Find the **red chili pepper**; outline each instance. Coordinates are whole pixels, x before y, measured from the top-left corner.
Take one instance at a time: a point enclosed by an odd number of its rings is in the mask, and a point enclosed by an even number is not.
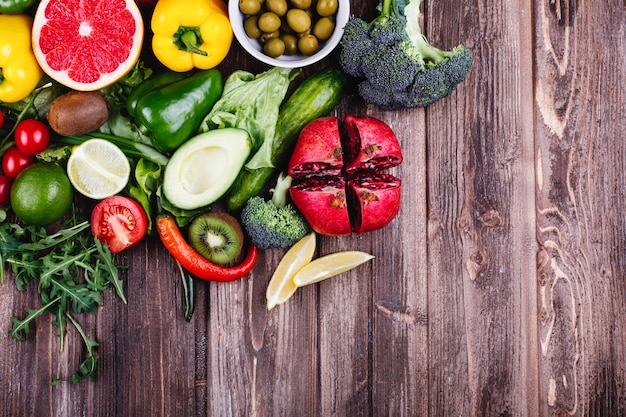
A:
[[[239,265],[232,267],[223,267],[215,264],[209,261],[196,252],[186,241],[172,216],[162,214],[157,217],[156,224],[157,230],[161,240],[170,253],[182,266],[186,270],[198,278],[209,281],[226,282],[237,280],[245,276],[251,271],[257,260],[258,256],[258,249],[255,245],[251,244],[244,260]]]

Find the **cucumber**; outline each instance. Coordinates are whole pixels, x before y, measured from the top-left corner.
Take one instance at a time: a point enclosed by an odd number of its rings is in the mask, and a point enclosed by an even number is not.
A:
[[[293,150],[300,131],[310,122],[329,113],[338,103],[341,98],[346,75],[336,68],[327,68],[306,78],[296,89],[281,108],[276,127],[276,135],[273,142],[271,160],[274,166],[252,170],[244,169],[240,172],[229,192],[226,199],[226,204],[229,210],[234,211],[240,210],[250,198],[259,195],[269,180],[277,170],[283,170]]]

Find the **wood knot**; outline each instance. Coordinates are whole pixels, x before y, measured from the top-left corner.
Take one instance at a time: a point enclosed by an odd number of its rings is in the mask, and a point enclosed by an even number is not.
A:
[[[478,217],[479,221],[489,228],[493,228],[498,227],[501,223],[501,218],[498,211],[493,209],[489,209]]]
[[[603,266],[600,271],[602,277],[605,278],[611,278],[612,276],[612,271],[611,267]]]
[[[488,261],[486,254],[483,250],[479,250],[469,255],[469,257],[466,263],[466,267],[470,276],[470,280],[475,280],[483,270],[487,267]]]
[[[552,413],[552,417],[566,417],[568,416],[568,412],[565,410],[561,408],[556,408]]]
[[[551,265],[551,258],[548,252],[542,249],[537,254],[537,279],[540,286],[544,286],[553,279],[555,274],[553,269]]]

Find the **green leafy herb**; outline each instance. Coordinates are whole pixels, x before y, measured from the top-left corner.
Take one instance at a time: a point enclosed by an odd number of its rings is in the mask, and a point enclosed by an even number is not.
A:
[[[25,308],[26,316],[22,319],[15,317],[11,318],[13,325],[9,332],[12,337],[20,341],[25,340],[30,331],[30,325],[40,316],[48,312],[56,316],[53,325],[59,328],[60,349],[62,351],[68,323],[74,326],[80,335],[86,350],[86,357],[69,379],[76,384],[86,378],[94,379],[97,372],[97,361],[94,350],[99,344],[94,340],[90,339],[74,315],[82,313],[95,313],[102,302],[102,294],[112,285],[119,298],[126,304],[122,283],[118,273],[121,267],[115,263],[115,258],[106,246],[91,235],[90,222],[73,220],[71,224],[53,233],[48,233],[45,228],[8,223],[0,224],[0,278],[4,284],[5,265],[9,265],[15,277],[16,287],[21,291],[26,290],[34,280],[41,298],[41,306],[37,308]],[[56,384],[64,379],[52,375],[52,383]]]

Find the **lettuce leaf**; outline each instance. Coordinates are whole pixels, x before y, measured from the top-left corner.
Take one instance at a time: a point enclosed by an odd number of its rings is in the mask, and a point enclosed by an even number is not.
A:
[[[291,81],[301,73],[301,69],[293,69],[274,67],[257,75],[241,70],[233,72],[226,80],[222,96],[204,119],[200,128],[200,132],[228,127],[235,127],[246,130],[249,134],[253,143],[253,155],[246,165],[247,169],[257,169],[265,167],[273,167],[271,160],[271,149],[280,107],[286,95]]]

